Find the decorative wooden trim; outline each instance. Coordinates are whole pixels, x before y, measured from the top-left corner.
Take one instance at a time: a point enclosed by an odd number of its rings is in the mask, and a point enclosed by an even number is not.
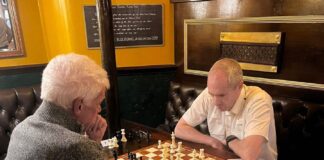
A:
[[[152,66],[130,67],[123,67],[117,68],[117,71],[119,75],[122,74],[127,74],[131,72],[132,73],[147,73],[159,71],[160,72],[165,72],[176,71],[177,68],[176,65],[154,65]]]
[[[0,73],[10,72],[14,72],[20,70],[24,72],[30,70],[30,71],[34,71],[36,69],[43,69],[45,68],[47,64],[37,64],[35,65],[25,65],[21,66],[5,67],[0,67]]]
[[[180,3],[189,2],[193,2],[206,1],[211,1],[209,0],[171,0],[171,3]]]
[[[278,79],[263,78],[257,77],[247,76],[243,76],[244,81],[255,83],[259,83],[264,84],[281,86],[299,88],[315,90],[324,91],[324,84],[311,83],[305,82],[294,81]],[[193,70],[188,69],[184,71],[186,72],[185,73],[193,75],[204,76],[206,76],[207,78],[208,73],[207,71],[203,71]]]

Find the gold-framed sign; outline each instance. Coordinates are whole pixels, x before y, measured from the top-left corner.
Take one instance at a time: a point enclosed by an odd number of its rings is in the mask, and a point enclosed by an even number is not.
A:
[[[278,70],[278,59],[281,48],[282,32],[220,32],[220,40],[221,58],[232,58],[237,60],[240,64],[243,70],[247,70],[268,72],[272,72],[276,73]]]

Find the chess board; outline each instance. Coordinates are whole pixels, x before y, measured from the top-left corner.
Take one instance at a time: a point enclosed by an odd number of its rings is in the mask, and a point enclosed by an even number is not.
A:
[[[133,152],[134,153],[136,153],[136,157],[140,158],[141,156],[142,160],[162,160],[162,149],[158,149],[157,144],[155,144],[150,146],[142,148]],[[182,145],[182,150],[180,155],[181,159],[182,160],[192,160],[193,158],[193,153],[192,155],[193,149],[193,148],[188,147],[190,146]],[[222,159],[217,157],[209,154],[208,153],[204,153],[205,157],[204,160],[224,160]],[[125,154],[118,157],[118,160],[128,160],[128,154]],[[166,157],[167,160],[169,160],[171,159],[169,150]],[[198,155],[199,157],[199,150],[198,148],[196,155],[196,160],[199,160]],[[170,144],[172,143],[170,141],[163,142],[163,144],[171,145]],[[173,155],[172,153],[173,160],[176,160],[176,153],[174,153]]]

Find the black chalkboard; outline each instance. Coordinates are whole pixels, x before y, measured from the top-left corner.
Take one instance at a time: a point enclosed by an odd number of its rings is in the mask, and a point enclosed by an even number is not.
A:
[[[116,47],[127,47],[152,46],[156,46],[163,45],[163,5],[112,5],[113,20],[114,38],[114,42]],[[84,10],[86,26],[87,38],[87,42],[88,48],[96,48],[100,46],[98,24],[96,8],[95,6],[84,6]]]

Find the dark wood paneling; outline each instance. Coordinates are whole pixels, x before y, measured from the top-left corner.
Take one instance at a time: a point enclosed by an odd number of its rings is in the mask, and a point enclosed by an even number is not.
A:
[[[118,70],[118,86],[120,106],[120,114],[121,118],[122,118],[138,122],[152,127],[156,127],[164,122],[165,115],[165,110],[168,99],[168,95],[169,85],[170,81],[174,79],[175,71],[175,66],[165,66],[164,67],[146,68],[127,68],[129,69],[123,68],[122,70]]]
[[[42,83],[41,82],[42,74],[44,67],[45,69],[46,64],[42,64],[38,65],[28,66],[10,67],[2,68],[0,70],[0,89],[11,88],[34,85]]]
[[[219,49],[217,45],[219,42],[219,31],[244,31],[248,32],[263,31],[277,31],[285,33],[284,45],[280,69],[278,73],[267,73],[251,71],[245,71],[245,75],[260,77],[300,81],[324,84],[324,45],[324,29],[324,24],[288,24],[284,23],[274,24],[231,24],[225,23],[216,25],[191,26],[187,29],[192,29],[187,36],[189,37],[188,52],[194,53],[187,58],[192,62],[189,67],[200,69],[208,71],[213,62],[219,58]],[[181,83],[194,84],[202,86],[206,84],[206,77],[197,76],[184,74],[184,38],[184,19],[190,19],[213,18],[231,18],[254,17],[283,16],[324,15],[324,1],[302,0],[289,0],[285,1],[273,0],[251,0],[239,1],[215,0],[211,1],[179,3],[174,3],[175,15],[175,57],[177,69],[176,80]],[[305,99],[311,101],[324,101],[324,92],[320,91],[294,88],[261,84],[253,84],[260,86],[275,96],[281,96]]]

